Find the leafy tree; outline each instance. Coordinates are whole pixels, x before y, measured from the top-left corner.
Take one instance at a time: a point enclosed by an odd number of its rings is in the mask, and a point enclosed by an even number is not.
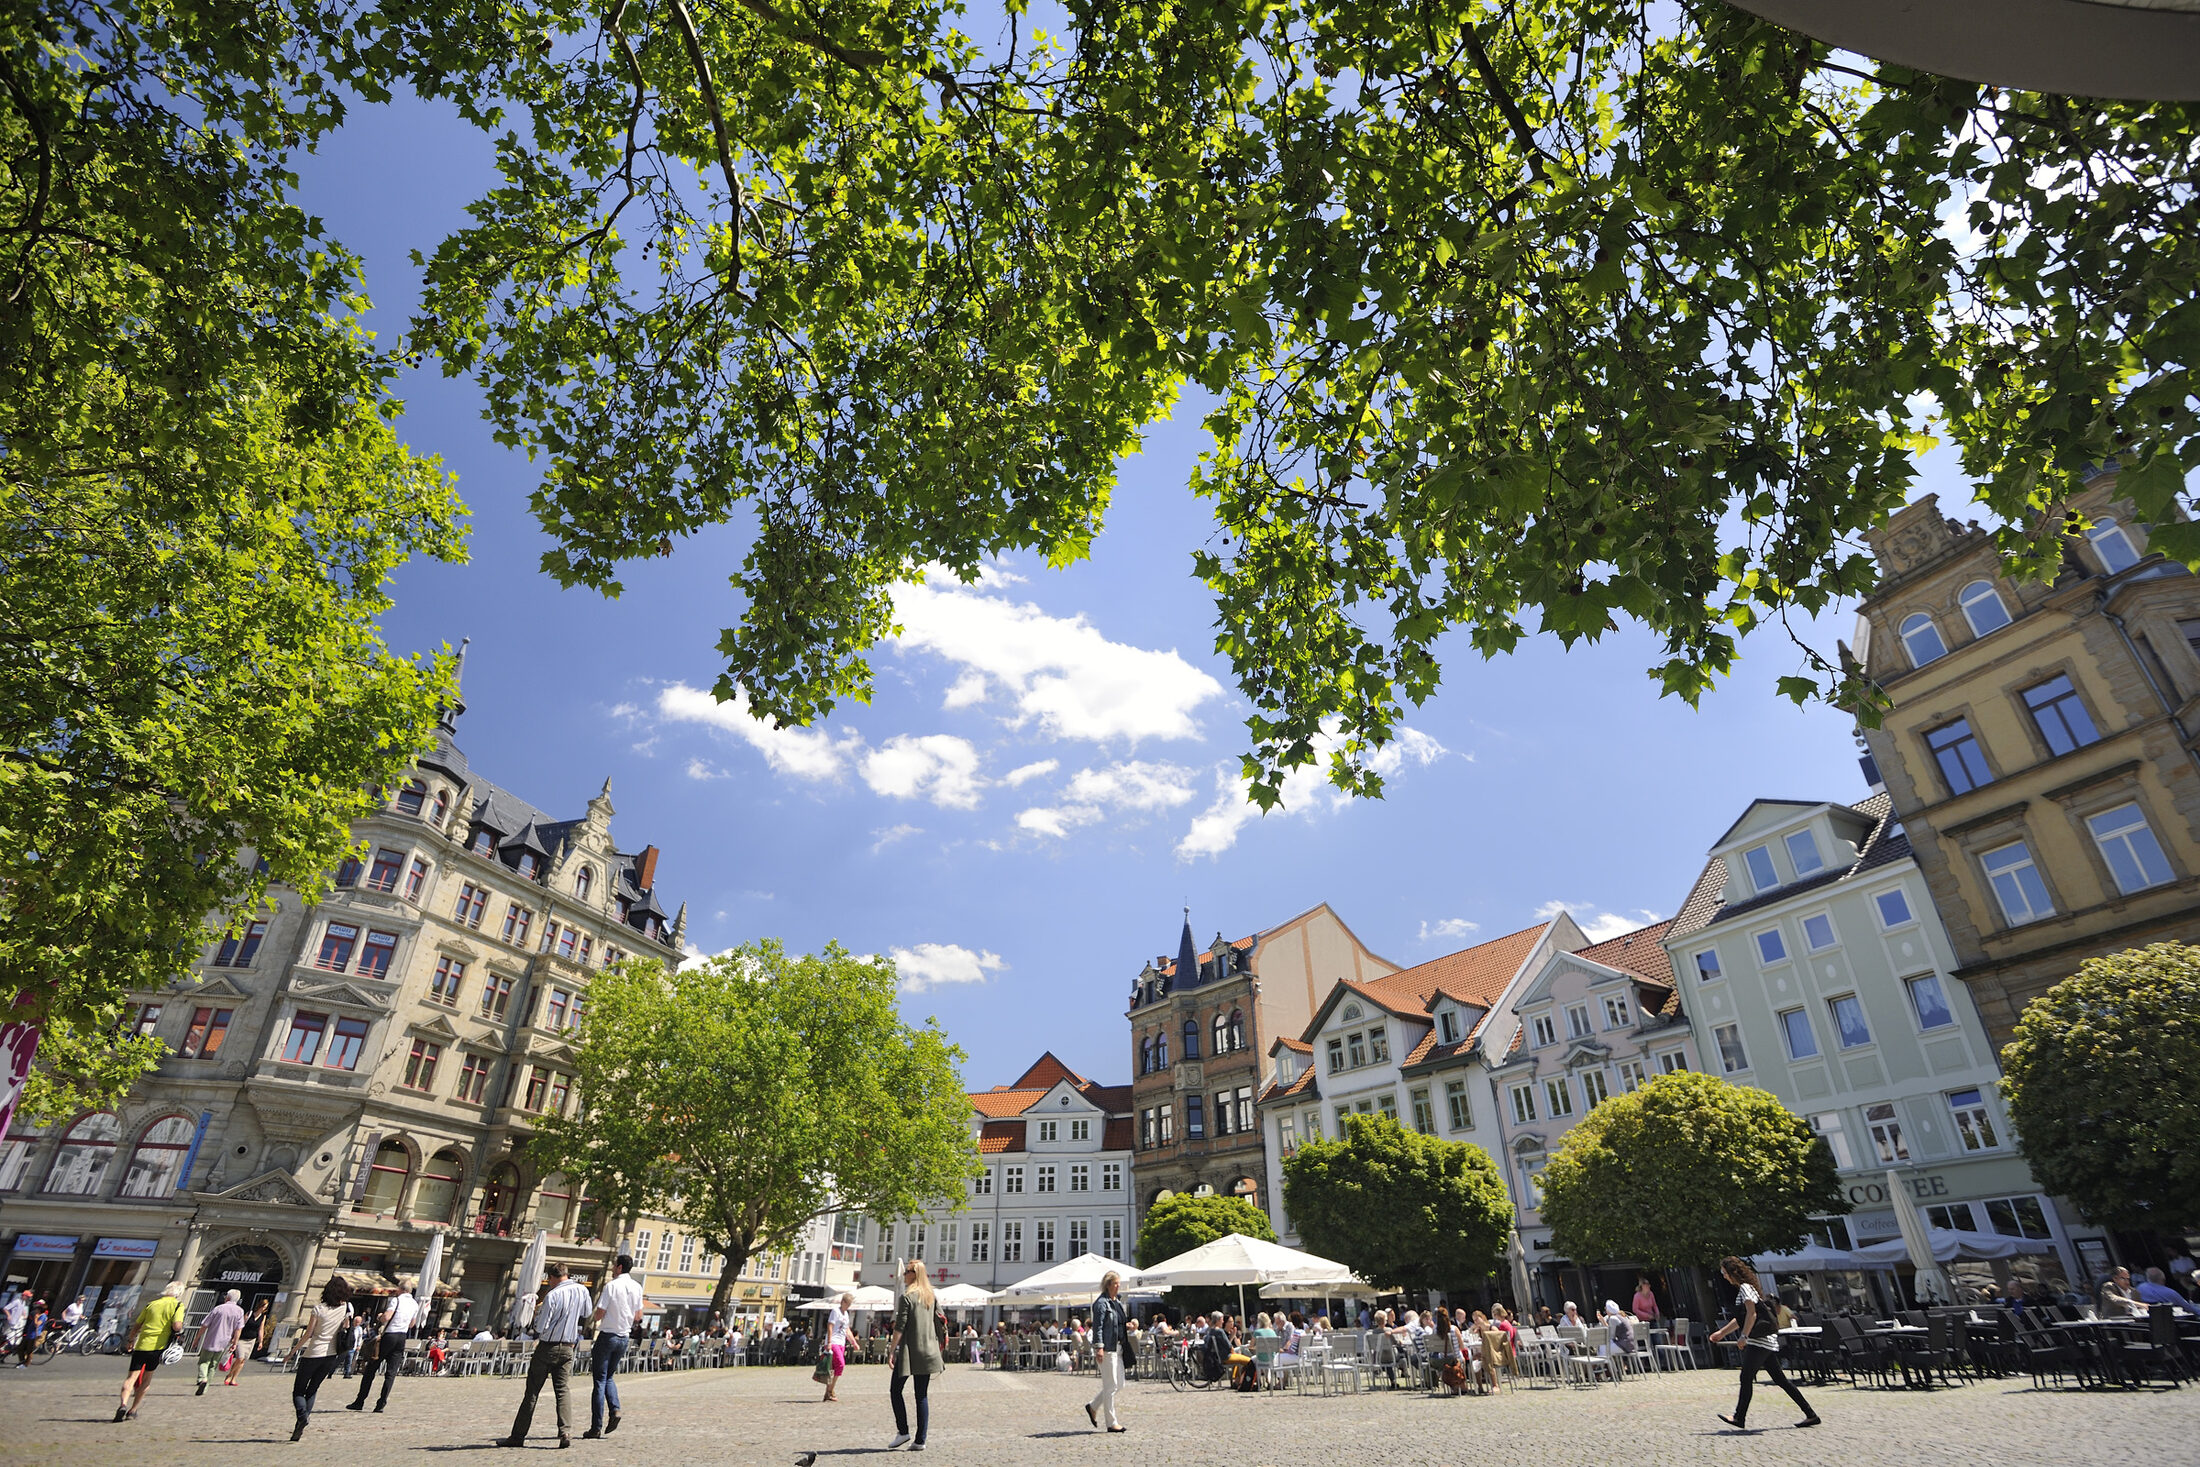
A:
[[[1283,1164],[1285,1206],[1308,1250],[1350,1266],[1357,1274],[1387,1288],[1465,1290],[1499,1267],[1513,1222],[1513,1208],[1498,1167],[1481,1148],[1408,1131],[1391,1117],[1354,1115],[1348,1121],[1345,1139],[1304,1142]]]
[[[1178,1255],[1233,1233],[1275,1242],[1275,1234],[1265,1211],[1243,1198],[1231,1196],[1178,1194],[1152,1204],[1141,1223],[1136,1249],[1137,1267],[1149,1268]]]
[[[2092,959],[2027,1006],[2003,1055],[2002,1087],[2024,1154],[2043,1189],[2076,1199],[2090,1221],[2113,1228],[2173,1230],[2200,1224],[2200,1159],[2191,1142],[2200,1132],[2200,1101],[2192,1080],[2200,1071],[2200,947],[2166,942]]]
[[[1542,1217],[1552,1230],[1554,1248],[1578,1261],[1631,1260],[1658,1268],[1709,1264],[1728,1253],[1743,1256],[1792,1248],[1804,1240],[1813,1217],[1849,1212],[1831,1152],[1805,1120],[1787,1111],[1772,1094],[1688,1071],[1658,1077],[1634,1092],[1602,1102],[1570,1130],[1542,1173]]]
[[[594,980],[576,1052],[581,1103],[570,1117],[544,1117],[531,1144],[538,1163],[584,1181],[589,1195],[611,1217],[651,1212],[677,1221],[725,1259],[711,1307],[726,1313],[740,1273],[752,1257],[794,1247],[808,1223],[837,1208],[887,1220],[913,1215],[941,1198],[960,1201],[976,1168],[969,1102],[957,1069],[964,1056],[931,1021],[914,1028],[899,1019],[891,960],[856,958],[834,943],[818,955],[789,955],[776,940],[746,945],[669,974],[655,961],[631,959]]]
[[[2191,106],[2049,98],[1860,63],[1715,0],[1464,0],[1134,7],[1070,0],[1059,36],[1029,32],[1020,0],[992,40],[967,36],[950,0],[453,5],[54,0],[8,35],[11,73],[87,75],[140,110],[188,97],[206,134],[282,153],[401,86],[448,102],[496,139],[501,181],[426,261],[427,290],[411,343],[481,381],[499,434],[537,456],[550,573],[615,594],[625,564],[736,516],[753,525],[718,693],[803,723],[871,690],[867,649],[892,628],[894,587],[935,564],[964,579],[1004,550],[1074,562],[1099,530],[1121,457],[1188,386],[1211,396],[1213,446],[1194,481],[1221,528],[1192,564],[1217,597],[1218,641],[1248,697],[1254,798],[1273,800],[1283,768],[1329,757],[1332,779],[1373,793],[1367,756],[1440,681],[1437,640],[1455,626],[1486,656],[1537,630],[1594,640],[1628,616],[1662,638],[1661,685],[1693,700],[1731,665],[1742,633],[1861,589],[1873,574],[1854,537],[1904,500],[1928,430],[1954,438],[2016,570],[2049,573],[2071,526],[2056,508],[2085,466],[2115,457],[2158,546],[2194,560],[2200,535],[2172,506],[2200,452],[2193,295],[2200,252]],[[76,168],[47,122],[14,123],[16,203]],[[1824,690],[1870,717],[1876,692],[1814,650],[1788,692]]]
[[[257,85],[286,69],[278,46],[263,55],[223,25],[242,10],[10,6],[0,21],[0,644],[0,1005],[45,1029],[24,1106],[34,1119],[119,1096],[161,1053],[156,1043],[114,1037],[126,992],[165,984],[186,968],[215,924],[245,920],[274,881],[312,890],[350,845],[349,823],[429,739],[446,669],[392,656],[376,634],[390,571],[413,554],[459,557],[458,506],[445,475],[396,440],[386,360],[354,325],[356,270],[284,196],[297,126]]]

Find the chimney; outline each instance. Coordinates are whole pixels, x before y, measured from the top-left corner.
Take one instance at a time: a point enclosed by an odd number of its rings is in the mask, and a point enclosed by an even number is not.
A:
[[[654,887],[654,877],[659,851],[654,845],[645,846],[638,859],[637,866],[637,884],[644,892]]]

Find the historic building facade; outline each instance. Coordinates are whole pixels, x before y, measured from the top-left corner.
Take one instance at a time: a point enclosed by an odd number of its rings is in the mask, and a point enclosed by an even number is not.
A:
[[[140,1290],[180,1278],[196,1311],[229,1286],[278,1301],[277,1319],[292,1320],[332,1271],[387,1292],[418,1270],[431,1234],[446,1233],[444,1307],[486,1321],[507,1302],[520,1256],[538,1227],[547,1231],[554,1256],[594,1274],[609,1253],[587,1200],[559,1174],[540,1175],[523,1151],[537,1117],[574,1104],[569,1033],[585,1009],[591,974],[630,953],[678,964],[684,921],[661,906],[655,847],[624,851],[614,842],[609,780],[578,818],[556,819],[474,771],[454,740],[462,703],[446,710],[434,747],[354,832],[365,850],[318,903],[282,889],[240,933],[211,940],[190,974],[164,990],[140,995],[131,1023],[168,1044],[169,1055],[118,1111],[81,1115],[44,1130],[20,1129],[0,1145],[0,1216],[8,1281],[125,1310]]]
[[[2147,529],[2118,497],[2114,471],[2098,474],[2066,506],[2091,527],[2067,545],[2063,572],[2052,584],[2018,583],[2002,577],[1990,534],[1946,519],[1930,495],[1903,509],[1869,539],[1883,575],[1860,609],[1855,659],[1893,702],[1880,728],[1861,731],[1954,949],[1954,976],[1972,992],[1996,1048],[2008,1041],[2023,1007],[2090,957],[2162,940],[2195,941],[2200,927],[2200,580],[2147,548]]]
[[[1232,942],[1219,933],[1204,954],[1197,950],[1187,913],[1176,958],[1156,957],[1133,980],[1129,1009],[1137,1154],[1136,1219],[1157,1200],[1180,1192],[1236,1195],[1272,1212],[1267,1147],[1256,1114],[1256,1099],[1264,1080],[1263,1052],[1270,1036],[1299,1034],[1337,980],[1370,981],[1396,972],[1397,965],[1372,953],[1325,903],[1275,927]]]
[[[1259,1107],[1267,1151],[1268,1209],[1279,1238],[1296,1245],[1300,1238],[1284,1202],[1283,1163],[1304,1141],[1340,1138],[1351,1114],[1384,1114],[1424,1133],[1478,1145],[1501,1162],[1503,1133],[1487,1086],[1492,1057],[1503,1058],[1518,1022],[1510,1002],[1525,981],[1555,954],[1587,945],[1577,925],[1563,913],[1549,921],[1373,980],[1336,979],[1300,1033],[1273,1040]]]
[[[841,1213],[835,1235],[841,1247],[856,1252],[863,1283],[895,1288],[903,1259],[922,1259],[936,1284],[964,1283],[994,1292],[1086,1252],[1129,1261],[1133,1234],[1131,1087],[1088,1081],[1047,1052],[1012,1084],[970,1094],[981,1172],[970,1180],[967,1197],[943,1203],[915,1219],[877,1223]]]
[[[2091,1262],[2105,1256],[2100,1233],[2040,1190],[2024,1162],[1996,1090],[1999,1068],[1985,1024],[1956,975],[1957,954],[1934,910],[1926,877],[1883,792],[1857,804],[1756,800],[1711,848],[1706,875],[1663,936],[1705,1071],[1772,1093],[1827,1140],[1854,1212],[1825,1222],[1817,1241],[1835,1257],[1900,1237],[1886,1188],[1907,1187],[1932,1225],[1956,1234],[1964,1255],[1951,1264],[1960,1280],[2005,1286],[2012,1277],[2043,1281],[2059,1293],[2066,1279],[2091,1286]],[[1905,1308],[1908,1301],[1869,1296],[1865,1262],[1818,1272],[1832,1303]]]
[[[1567,1297],[1605,1298],[1632,1292],[1634,1272],[1623,1264],[1593,1278],[1557,1252],[1540,1212],[1542,1170],[1574,1125],[1605,1098],[1634,1091],[1654,1075],[1702,1068],[1661,940],[1671,923],[1662,921],[1592,945],[1545,944],[1506,1004],[1512,1021],[1507,1047],[1488,1062],[1489,1097],[1503,1145],[1492,1149],[1504,1169],[1536,1302],[1557,1304]]]

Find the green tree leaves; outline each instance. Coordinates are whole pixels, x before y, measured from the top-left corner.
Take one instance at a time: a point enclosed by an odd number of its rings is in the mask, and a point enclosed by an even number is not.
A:
[[[2003,1056],[2002,1088],[2025,1156],[2043,1189],[2076,1200],[2090,1222],[2109,1227],[2172,1230],[2200,1223],[2200,1162],[2189,1139],[2200,1134],[2200,1103],[2191,1081],[2200,1063],[2200,946],[2162,943],[2092,959],[2027,1007]]]
[[[286,200],[288,149],[336,116],[333,98],[304,88],[292,25],[270,10],[151,6],[13,9],[0,20],[0,586],[0,994],[49,1024],[28,1106],[36,1116],[119,1095],[159,1046],[110,1040],[128,990],[160,987],[188,968],[216,922],[246,917],[272,881],[313,890],[350,844],[348,824],[428,741],[444,668],[391,656],[376,634],[389,572],[413,553],[458,558],[460,510],[444,474],[397,442],[384,362],[349,318],[360,305],[352,263]]]
[[[886,1221],[911,1215],[945,1198],[960,1203],[976,1165],[968,1099],[957,1069],[963,1056],[933,1024],[911,1027],[899,1019],[891,961],[855,958],[834,943],[818,955],[793,955],[771,941],[741,947],[668,975],[657,962],[634,959],[595,978],[576,1055],[581,1103],[570,1116],[543,1118],[531,1146],[540,1165],[586,1181],[589,1196],[613,1218],[646,1212],[669,1216],[726,1258],[713,1308],[724,1313],[735,1280],[750,1257],[794,1246],[808,1222],[835,1207]]]
[[[1388,1116],[1351,1116],[1345,1139],[1305,1142],[1283,1162],[1285,1207],[1308,1251],[1350,1266],[1355,1273],[1384,1288],[1467,1290],[1499,1267],[1513,1222],[1513,1208],[1497,1164],[1481,1148],[1408,1131]]]
[[[1195,1195],[1186,1193],[1158,1200],[1148,1209],[1141,1224],[1136,1246],[1137,1267],[1150,1268],[1175,1256],[1234,1233],[1266,1241],[1275,1241],[1275,1234],[1265,1211],[1243,1198],[1217,1195]]]
[[[1603,1101],[1571,1129],[1542,1173],[1542,1214],[1559,1252],[1584,1263],[1624,1260],[1662,1268],[1710,1264],[1726,1254],[1745,1256],[1791,1248],[1804,1240],[1812,1217],[1849,1212],[1831,1153],[1805,1120],[1788,1112],[1772,1094],[1691,1072],[1660,1076],[1633,1092]]]

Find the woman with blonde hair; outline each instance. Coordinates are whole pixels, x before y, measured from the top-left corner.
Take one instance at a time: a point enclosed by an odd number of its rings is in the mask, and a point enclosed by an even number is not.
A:
[[[926,1266],[921,1260],[907,1260],[902,1271],[903,1292],[897,1303],[890,1348],[892,1363],[890,1391],[898,1432],[888,1445],[889,1450],[907,1443],[912,1451],[924,1450],[929,1423],[928,1380],[944,1371],[944,1353],[936,1297],[928,1281]],[[915,1377],[916,1431],[912,1441],[903,1391],[906,1381]]]
[[[827,1316],[826,1329],[826,1348],[829,1355],[829,1373],[823,1402],[837,1402],[837,1384],[845,1369],[853,1297],[852,1293],[842,1293]]]
[[[1126,1359],[1135,1347],[1130,1330],[1130,1316],[1119,1296],[1121,1276],[1111,1269],[1103,1275],[1100,1292],[1091,1309],[1093,1338],[1099,1390],[1085,1406],[1089,1421],[1097,1428],[1103,1425],[1109,1434],[1126,1431],[1119,1419],[1115,1401],[1124,1381]]]

